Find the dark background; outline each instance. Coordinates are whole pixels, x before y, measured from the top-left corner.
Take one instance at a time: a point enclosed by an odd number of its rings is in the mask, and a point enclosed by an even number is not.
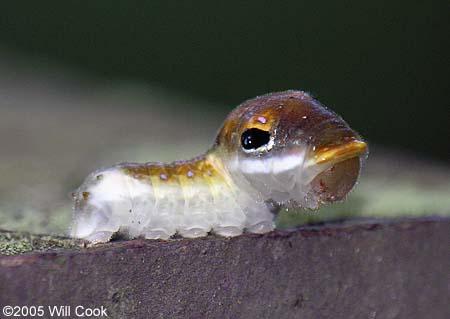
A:
[[[91,1],[39,1],[23,3],[18,1],[3,1],[0,5],[0,47],[16,54],[37,57],[44,63],[59,63],[78,71],[86,72],[103,80],[128,80],[139,81],[203,99],[228,109],[248,98],[271,91],[299,88],[309,91],[322,102],[338,112],[372,143],[408,150],[448,161],[450,152],[450,4],[446,1],[272,1],[271,5],[258,1],[235,2],[201,1],[124,1],[119,3],[103,0]]]

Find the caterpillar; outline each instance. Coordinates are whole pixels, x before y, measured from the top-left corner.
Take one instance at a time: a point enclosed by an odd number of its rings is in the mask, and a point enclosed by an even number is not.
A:
[[[266,94],[244,102],[230,113],[219,131],[212,148],[202,155],[190,160],[165,164],[153,162],[143,164],[131,163],[122,163],[93,172],[74,193],[74,217],[70,235],[95,243],[109,241],[114,234],[119,232],[131,238],[142,237],[149,239],[168,239],[175,235],[187,238],[203,237],[210,233],[228,237],[240,235],[245,231],[252,233],[265,233],[274,230],[274,217],[281,207],[309,209],[316,209],[322,204],[342,200],[357,182],[362,162],[368,153],[368,146],[354,130],[340,117],[303,91],[291,90],[282,92]]]

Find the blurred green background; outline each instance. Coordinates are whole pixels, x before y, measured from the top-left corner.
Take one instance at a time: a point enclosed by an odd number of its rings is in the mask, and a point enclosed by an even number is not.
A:
[[[291,225],[308,220],[323,220],[330,216],[337,218],[359,215],[369,217],[450,213],[450,5],[444,1],[289,1],[265,3],[260,1],[233,2],[191,1],[139,1],[115,2],[99,0],[90,2],[72,1],[47,1],[31,2],[5,1],[0,3],[0,172],[0,228],[64,233],[70,222],[70,202],[66,194],[79,185],[89,172],[99,167],[122,161],[147,161],[184,159],[204,151],[211,142],[222,120],[231,109],[244,100],[268,92],[294,88],[308,90],[323,103],[336,111],[369,141],[372,151],[361,184],[345,203],[332,206],[315,215],[285,216],[280,224]]]
[[[447,1],[304,1],[273,1],[269,3],[258,1],[132,1],[114,2],[102,0],[89,2],[71,1],[3,1],[0,5],[0,47],[58,63],[107,79],[129,79],[171,89],[214,102],[228,109],[243,100],[263,93],[291,88],[300,88],[310,91],[325,104],[331,106],[372,142],[412,150],[449,161],[450,147],[450,7]]]

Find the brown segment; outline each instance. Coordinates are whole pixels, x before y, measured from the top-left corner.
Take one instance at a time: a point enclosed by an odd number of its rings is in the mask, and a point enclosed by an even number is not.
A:
[[[126,163],[121,165],[126,173],[140,179],[145,179],[151,176],[161,176],[161,183],[180,183],[180,176],[184,182],[186,177],[195,180],[202,178],[208,173],[214,175],[221,180],[229,179],[221,161],[226,159],[223,155],[234,154],[241,151],[240,138],[242,133],[251,128],[256,128],[267,131],[275,138],[275,144],[271,153],[287,153],[291,151],[292,146],[311,147],[318,161],[321,154],[326,154],[330,158],[337,158],[340,153],[346,153],[342,160],[353,156],[358,157],[367,151],[367,146],[342,118],[322,105],[307,93],[302,91],[286,91],[260,96],[242,103],[229,114],[217,136],[215,145],[208,153],[191,160],[174,162],[169,164],[157,163],[138,164]],[[357,150],[350,145],[362,146]],[[247,153],[242,156],[249,156]]]
[[[367,151],[367,146],[342,118],[322,105],[307,93],[302,91],[286,91],[257,97],[243,103],[231,112],[226,119],[217,137],[213,148],[207,153],[191,160],[174,162],[169,164],[156,163],[138,164],[130,163],[120,164],[121,168],[128,174],[138,179],[151,180],[156,189],[166,183],[179,185],[184,191],[195,183],[203,183],[208,185],[213,194],[221,191],[215,191],[217,183],[225,183],[233,190],[235,186],[225,167],[226,161],[239,153],[239,157],[274,155],[285,155],[303,148],[308,147],[307,155],[314,159],[317,165],[325,162],[333,166],[318,175],[312,183],[313,190],[320,195],[321,201],[335,201],[343,198],[355,184],[358,177],[360,166],[360,160]],[[266,153],[252,154],[244,152],[241,147],[241,134],[252,127],[269,132],[272,138],[273,144],[270,149],[270,154]]]
[[[236,152],[240,146],[240,136],[246,130],[253,127],[265,130],[277,135],[277,143],[281,149],[294,141],[320,148],[331,147],[359,139],[358,135],[352,130],[342,118],[322,105],[307,93],[302,91],[285,91],[261,96],[245,102],[229,114],[216,139],[216,146],[229,152]],[[267,120],[265,124],[258,121],[259,116]]]
[[[354,186],[357,181],[360,169],[360,160],[357,156],[353,158],[348,159],[338,163],[316,176],[311,183],[312,190],[317,194],[322,202],[332,202],[342,200]]]

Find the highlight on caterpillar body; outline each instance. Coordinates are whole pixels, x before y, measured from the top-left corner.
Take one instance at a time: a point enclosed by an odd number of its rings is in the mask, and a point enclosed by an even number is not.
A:
[[[109,241],[114,234],[119,232],[133,238],[141,236],[150,239],[167,239],[175,235],[191,238],[205,236],[209,233],[225,236],[237,236],[245,231],[253,233],[265,233],[274,229],[274,214],[282,207],[316,209],[322,204],[342,200],[356,183],[359,176],[361,164],[368,152],[367,144],[351,129],[343,119],[314,99],[307,92],[291,90],[257,97],[243,103],[228,115],[211,149],[204,154],[191,160],[166,164],[152,162],[143,164],[123,163],[93,172],[74,194],[74,219],[70,235],[95,243]]]

